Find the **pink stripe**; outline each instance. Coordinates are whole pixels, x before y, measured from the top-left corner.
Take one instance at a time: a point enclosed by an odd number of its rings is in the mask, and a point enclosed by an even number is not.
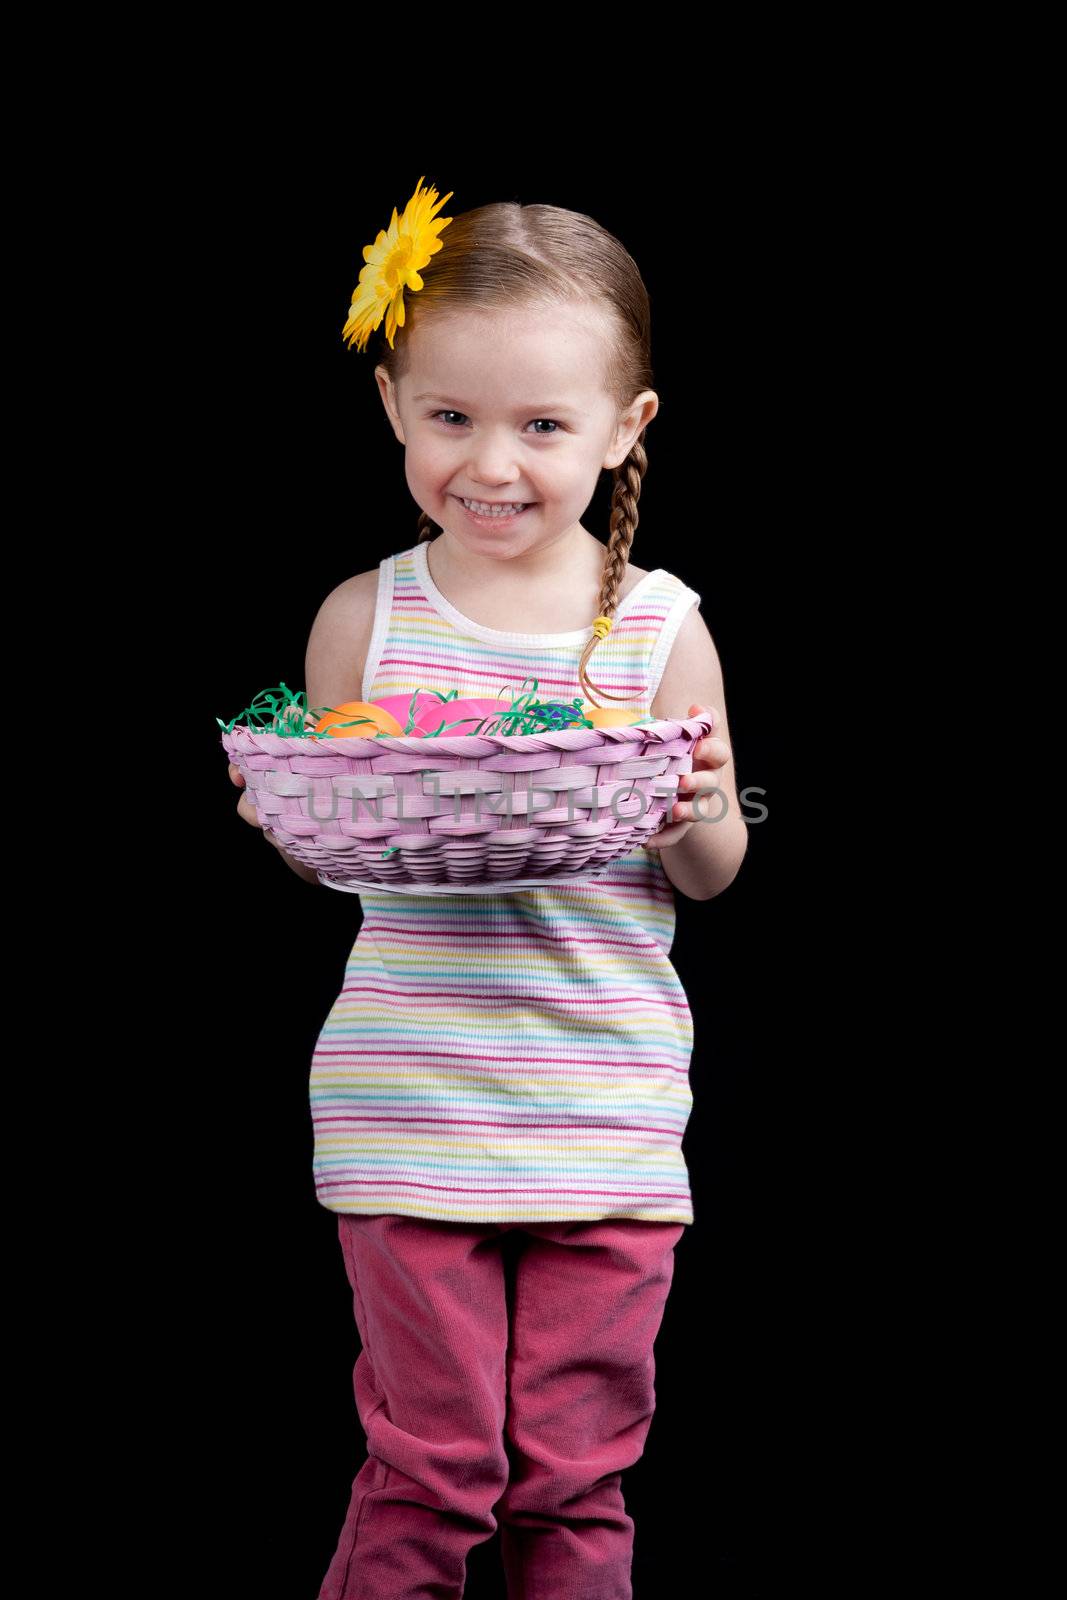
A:
[[[665,606],[660,610],[630,611],[617,620],[612,630],[612,637],[616,639],[626,635],[651,635],[663,624],[670,606]],[[444,619],[417,594],[398,593],[396,611],[403,614],[405,620],[432,621],[444,621],[449,627],[448,619]],[[449,638],[441,638],[440,645],[441,650],[455,650],[455,644]],[[514,648],[507,640],[500,640],[499,644],[504,649]],[[554,645],[534,647],[542,649],[554,649]],[[569,631],[582,632],[584,628],[580,627]]]
[[[387,667],[413,669],[417,674],[438,673],[446,669],[454,673],[461,673],[480,679],[497,674],[488,674],[478,669],[466,669],[453,660],[441,661],[412,657],[387,656],[382,654],[376,677],[385,677]],[[640,680],[629,680],[607,674],[602,676],[597,672],[594,676],[595,682],[620,693],[631,693],[638,696],[645,686]],[[537,673],[539,688],[547,686],[556,687],[569,691],[573,679],[566,676],[553,676]],[[518,667],[509,669],[516,677],[522,670]],[[431,683],[427,687],[438,687]]]
[[[460,928],[446,930],[451,938],[483,942],[486,932],[491,932],[495,941],[511,941],[524,944],[532,937],[550,948],[559,948],[569,945],[585,945],[591,949],[604,950],[619,948],[638,950],[662,949],[650,936],[647,940],[609,937],[585,938],[575,935],[544,933],[538,929],[530,927],[516,932],[503,931],[495,928],[484,930]],[[425,931],[414,927],[406,929],[391,923],[380,925],[383,933],[406,933],[427,943]],[[379,925],[373,922],[371,926],[377,930]]]
[[[476,902],[471,902],[469,915],[463,918],[462,931],[474,931],[481,934],[496,932],[500,926],[501,915],[499,911],[479,919],[480,908]],[[611,899],[622,899],[641,907],[645,901],[643,887],[622,881],[610,881]],[[596,898],[591,904],[587,901],[574,910],[567,908],[564,914],[574,921],[584,914],[587,905],[592,912],[601,899],[597,885],[589,883],[566,886],[596,892]],[[365,918],[365,923],[372,923],[386,932],[394,926],[403,927],[403,923],[393,916],[385,918],[375,905]],[[450,936],[456,926],[455,921],[443,918],[432,930]],[[421,913],[417,924],[419,928],[429,927],[436,908],[428,905],[426,911]],[[666,907],[673,903],[669,887],[659,896]],[[640,870],[643,864],[635,862],[633,870]],[[397,910],[401,913],[401,905],[397,902]]]
[[[419,988],[413,984],[403,995],[396,989],[367,983],[351,984],[346,983],[339,994],[352,992],[381,995],[385,1000],[396,1000],[398,1004],[406,1005],[411,997],[473,1000],[493,1002],[508,1005],[520,1002],[565,1002],[569,1005],[602,1007],[624,1003],[647,1005],[663,1005],[678,1009],[689,1009],[687,1000],[673,1000],[657,995],[624,994],[620,995],[603,994],[587,1000],[562,993],[546,991],[538,994],[522,994],[510,991],[504,996],[498,991],[478,991],[463,989],[436,990]]]
[[[486,1120],[462,1119],[412,1115],[365,1115],[352,1113],[332,1116],[312,1115],[316,1125],[375,1123],[401,1123],[405,1125],[421,1124],[436,1127],[463,1127],[492,1128],[502,1131],[518,1132],[543,1129],[565,1130],[575,1129],[581,1132],[639,1133],[664,1136],[672,1148],[677,1136],[674,1126],[659,1126],[620,1121],[614,1122],[518,1121],[513,1122]]]

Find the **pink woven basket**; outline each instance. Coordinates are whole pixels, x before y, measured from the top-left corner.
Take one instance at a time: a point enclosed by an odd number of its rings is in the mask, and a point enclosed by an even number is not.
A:
[[[645,843],[659,828],[676,795],[678,775],[692,771],[694,745],[712,730],[713,719],[704,717],[684,721],[660,720],[642,725],[568,729],[531,735],[345,738],[284,737],[238,724],[220,743],[242,775],[260,821],[289,855],[317,871],[321,883],[342,890],[378,889],[410,893],[500,893],[538,886],[590,881],[613,861]]]

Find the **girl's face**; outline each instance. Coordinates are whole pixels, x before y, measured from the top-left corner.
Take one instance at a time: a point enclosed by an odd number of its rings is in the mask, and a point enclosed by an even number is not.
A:
[[[416,503],[473,555],[511,559],[575,534],[588,537],[579,520],[591,500],[601,470],[619,465],[659,404],[654,391],[644,391],[620,418],[612,398],[601,385],[606,335],[605,315],[592,307],[541,307],[501,312],[434,313],[411,338],[408,373],[394,386],[381,366],[374,371],[393,429],[405,447],[406,479]],[[528,509],[499,521],[476,521],[463,506],[464,499],[487,503],[523,503]]]

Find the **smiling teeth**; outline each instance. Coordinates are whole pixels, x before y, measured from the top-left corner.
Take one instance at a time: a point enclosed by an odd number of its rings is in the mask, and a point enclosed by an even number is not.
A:
[[[463,503],[469,509],[480,515],[501,516],[518,512],[525,508],[525,503],[490,504],[463,499]]]

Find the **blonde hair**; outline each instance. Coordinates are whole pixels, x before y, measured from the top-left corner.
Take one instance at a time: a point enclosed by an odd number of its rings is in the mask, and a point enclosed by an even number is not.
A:
[[[391,350],[380,329],[381,352],[376,360],[394,384],[407,373],[406,340],[424,318],[439,310],[506,309],[541,304],[589,304],[610,313],[604,382],[621,414],[643,390],[652,388],[649,298],[635,261],[613,235],[587,215],[550,205],[499,202],[454,216],[440,249],[421,271],[423,289],[405,296],[405,322]],[[647,463],[642,429],[624,461],[614,468],[609,533],[596,614],[614,618],[638,521],[637,504]],[[587,664],[600,639],[595,631],[581,653],[578,676],[584,696],[595,705],[597,693],[610,699],[631,701],[632,694],[614,695],[597,687],[588,676]],[[441,530],[426,512],[419,512],[418,543],[432,538]]]

